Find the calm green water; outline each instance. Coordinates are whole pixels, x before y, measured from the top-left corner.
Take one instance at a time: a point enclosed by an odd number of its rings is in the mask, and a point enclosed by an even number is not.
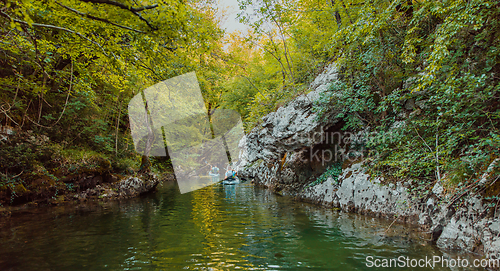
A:
[[[294,202],[287,198],[276,196],[269,192],[246,183],[233,186],[216,185],[185,194],[180,194],[175,184],[161,186],[158,192],[143,198],[111,203],[81,206],[41,208],[0,221],[0,270],[322,270],[374,270],[366,267],[366,257],[371,255],[381,257],[394,258],[402,255],[417,258],[443,254],[431,246],[404,236],[408,233],[401,226],[392,225],[389,236],[383,235],[389,223],[368,217],[348,215],[306,204]]]

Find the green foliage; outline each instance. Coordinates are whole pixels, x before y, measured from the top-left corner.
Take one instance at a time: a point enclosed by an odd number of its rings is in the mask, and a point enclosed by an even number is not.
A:
[[[421,3],[414,1],[375,1],[373,5],[361,5],[374,12],[358,13],[354,22],[339,29],[332,41],[332,53],[337,54],[336,62],[341,72],[341,80],[332,84],[329,92],[325,93],[316,106],[316,111],[322,113],[335,108],[341,112],[336,116],[346,120],[345,129],[358,130],[369,127],[373,135],[366,144],[372,154],[369,160],[372,173],[405,178],[420,179],[427,183],[444,176],[456,183],[479,178],[490,162],[500,155],[498,133],[500,112],[499,79],[495,74],[500,70],[498,43],[499,24],[495,19],[499,16],[498,1],[447,1],[443,2],[427,1]]]
[[[172,173],[173,171],[172,164],[170,158],[171,157],[155,157],[151,159],[152,169],[153,167],[153,172],[155,172],[159,174],[166,173]]]
[[[307,91],[306,85],[317,71],[320,63],[335,60],[341,79],[332,83],[329,90],[321,95],[313,110],[322,115],[333,110],[339,113],[335,117],[345,120],[344,129],[351,131],[368,130],[372,133],[365,144],[368,149],[370,170],[373,174],[421,180],[425,185],[444,176],[454,184],[477,179],[493,159],[499,156],[500,101],[498,72],[500,68],[498,46],[500,26],[496,19],[499,15],[499,1],[409,1],[405,0],[349,1],[332,1],[316,2],[297,0],[292,1],[270,0],[240,0],[241,19],[252,28],[249,37],[238,42],[251,45],[250,58],[244,70],[245,78],[234,78],[228,89],[239,89],[223,96],[229,104],[234,104],[249,122],[248,129],[256,125],[262,117],[299,94]]]
[[[309,92],[307,85],[314,77],[322,67],[322,63],[328,58],[324,51],[325,47],[312,46],[317,37],[317,25],[310,21],[318,18],[311,15],[318,7],[306,1],[299,0],[293,1],[267,0],[240,0],[240,20],[250,26],[252,30],[247,33],[241,33],[233,34],[230,38],[231,45],[228,47],[230,64],[234,66],[227,83],[223,85],[222,107],[238,110],[241,114],[246,123],[246,130],[250,129],[260,122],[262,117],[280,107],[299,95]],[[321,3],[321,8],[330,9],[330,5]],[[328,33],[324,32],[323,41],[328,40]],[[302,14],[297,13],[297,7],[303,8]],[[326,23],[330,20],[323,20],[321,24]],[[306,25],[308,29],[301,29]]]
[[[338,178],[342,173],[342,163],[338,162],[328,167],[324,173],[313,182],[307,185],[306,188],[314,186],[320,184],[324,183],[327,179],[331,177],[333,180],[333,182],[337,183],[338,182]]]
[[[83,172],[108,171],[131,174],[139,168],[140,158],[135,152],[129,129],[127,110],[128,101],[142,90],[156,83],[187,72],[197,71],[202,92],[212,109],[218,104],[221,90],[216,86],[225,78],[219,77],[222,47],[219,41],[223,33],[216,24],[214,2],[210,0],[178,1],[88,1],[72,0],[50,1],[9,1],[0,1],[0,30],[3,34],[0,40],[0,134],[4,127],[15,130],[18,134],[0,142],[0,167],[4,181],[0,185],[15,198],[21,196],[20,180],[26,180],[25,193],[34,193],[47,189],[47,195],[71,188],[60,182],[59,178],[67,174],[79,174]],[[168,165],[161,165],[158,170],[168,169]],[[0,202],[5,195],[0,192]]]

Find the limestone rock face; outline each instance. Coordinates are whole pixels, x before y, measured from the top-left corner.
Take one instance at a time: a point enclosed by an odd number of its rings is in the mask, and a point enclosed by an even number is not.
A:
[[[443,227],[442,232],[437,241],[438,246],[446,249],[459,250],[473,252],[483,252],[487,258],[500,258],[500,220],[496,218],[485,217],[487,209],[481,199],[475,196],[471,196],[466,199],[465,206],[458,209],[451,218]]]
[[[339,178],[338,182],[334,182],[332,178],[328,179],[324,183],[302,190],[297,196],[305,200],[331,207],[339,208],[348,212],[355,212],[365,214],[371,214],[377,216],[389,218],[397,217],[411,218],[416,221],[419,217],[419,212],[416,208],[411,208],[412,199],[406,188],[400,182],[396,185],[388,186],[381,184],[382,179],[376,178],[370,180],[370,176],[363,171],[362,163],[356,163],[345,169]]]
[[[326,168],[326,164],[317,164],[318,161],[311,161],[311,147],[321,142],[321,136],[325,130],[332,129],[339,121],[332,117],[328,123],[320,121],[317,113],[312,111],[313,106],[323,92],[328,89],[332,81],[337,79],[337,71],[336,66],[332,64],[310,85],[313,91],[298,97],[285,106],[269,114],[262,118],[263,122],[249,133],[239,144],[243,149],[240,155],[240,164],[238,170],[239,175],[248,178],[257,178],[262,185],[271,186],[278,190],[289,187],[283,184],[294,185],[299,187]],[[336,115],[334,111],[325,113],[326,118]],[[291,191],[294,189],[286,189]]]

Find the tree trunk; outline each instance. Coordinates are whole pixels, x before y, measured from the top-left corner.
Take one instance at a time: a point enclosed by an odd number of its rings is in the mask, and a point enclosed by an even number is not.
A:
[[[335,9],[334,13],[334,17],[336,21],[338,28],[340,28],[342,24],[342,19],[338,10],[336,7],[335,0],[332,0],[330,1],[333,8]]]
[[[152,123],[151,118],[149,114],[149,110],[147,102],[146,101],[145,105],[146,112],[144,118],[145,118],[145,122],[147,125],[148,133],[145,147],[144,152],[142,156],[141,163],[139,170],[140,173],[150,172],[151,163],[149,157],[151,151],[152,145],[154,138],[154,136],[152,128]],[[143,92],[142,94],[143,95],[143,99],[145,102],[146,100]]]

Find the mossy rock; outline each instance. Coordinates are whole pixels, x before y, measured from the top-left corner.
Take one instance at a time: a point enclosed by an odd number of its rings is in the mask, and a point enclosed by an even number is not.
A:
[[[111,162],[108,160],[104,158],[100,157],[94,157],[89,163],[80,167],[77,171],[78,173],[83,174],[93,174],[98,173],[96,174],[100,175],[111,172],[112,168]]]
[[[15,184],[14,191],[16,195],[22,195],[26,192],[28,191],[23,184],[17,184],[16,186]]]
[[[32,190],[46,189],[51,187],[55,185],[56,183],[57,182],[50,177],[48,176],[39,176],[39,177],[30,182],[29,183],[28,187]]]
[[[112,165],[110,161],[106,159],[100,157],[96,159],[96,163],[97,163],[99,167],[97,169],[98,172],[102,174],[103,173],[110,172],[112,169]]]
[[[58,204],[62,203],[66,201],[66,199],[65,195],[60,195],[56,197],[51,199],[50,202],[50,203],[54,204]]]

